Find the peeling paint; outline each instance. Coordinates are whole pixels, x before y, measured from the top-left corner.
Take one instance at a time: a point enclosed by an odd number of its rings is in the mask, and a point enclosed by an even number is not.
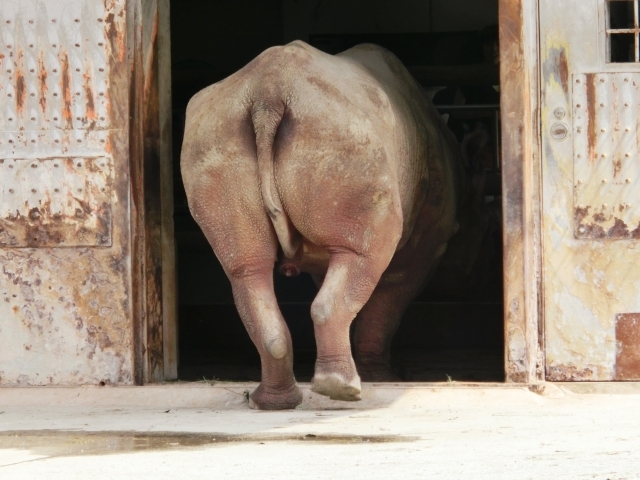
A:
[[[86,158],[75,157],[32,160],[24,159],[4,159],[0,161],[0,247],[88,246],[93,245],[107,246],[111,244],[111,194],[113,178],[112,161],[108,157]]]
[[[0,294],[4,300],[0,304],[0,361],[3,371],[2,385],[28,385],[97,383],[106,378],[114,384],[131,383],[131,356],[126,354],[131,347],[130,323],[128,319],[127,294],[124,282],[105,268],[112,255],[108,249],[79,249],[0,250]],[[101,310],[110,314],[100,314]]]
[[[548,366],[546,374],[547,380],[552,381],[564,382],[577,381],[594,380],[594,372],[591,368],[587,367],[581,369],[573,365],[559,365]]]

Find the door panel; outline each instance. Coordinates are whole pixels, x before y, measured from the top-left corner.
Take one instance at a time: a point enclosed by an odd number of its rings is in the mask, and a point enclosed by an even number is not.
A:
[[[129,90],[125,0],[16,0],[0,2],[0,298],[0,385],[93,384],[99,383],[128,384],[133,382],[131,305],[128,125]]]
[[[640,312],[640,205],[640,156],[638,150],[638,137],[640,102],[640,64],[636,63],[638,53],[627,42],[621,51],[617,35],[629,35],[628,31],[614,33],[607,29],[620,26],[610,22],[609,0],[540,0],[541,102],[543,229],[544,260],[543,265],[546,368],[546,379],[558,381],[618,380],[640,379],[640,368],[634,368],[640,358],[640,323],[636,312]],[[636,25],[637,7],[634,2],[614,1],[617,13],[623,7],[623,15],[631,15],[631,29]],[[629,38],[637,42],[638,34],[633,32]],[[615,64],[611,59],[624,61]]]

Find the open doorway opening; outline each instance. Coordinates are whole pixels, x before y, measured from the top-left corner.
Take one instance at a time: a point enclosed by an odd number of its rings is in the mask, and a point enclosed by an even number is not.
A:
[[[236,312],[229,283],[209,244],[189,213],[179,168],[186,104],[195,92],[234,73],[268,47],[300,39],[328,53],[337,53],[359,43],[370,42],[386,47],[398,56],[430,95],[461,144],[469,134],[480,128],[486,132],[487,141],[476,153],[485,172],[484,191],[486,205],[498,216],[501,209],[499,115],[499,68],[497,64],[497,0],[375,0],[244,0],[211,2],[206,0],[171,0],[171,12],[175,227],[177,258],[179,363],[177,376],[184,380],[198,380],[204,377],[238,381],[260,381],[260,359]],[[504,377],[504,332],[500,239],[498,231],[494,254],[486,260],[487,276],[464,295],[429,287],[408,309],[392,346],[392,363],[397,374],[405,381],[502,381]],[[293,338],[296,379],[310,381],[315,358],[315,343],[309,309],[317,290],[310,276],[304,274],[290,279],[274,272],[277,298]]]

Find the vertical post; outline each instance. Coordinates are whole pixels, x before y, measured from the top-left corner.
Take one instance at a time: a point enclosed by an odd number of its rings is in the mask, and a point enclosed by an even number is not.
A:
[[[144,262],[144,217],[142,180],[143,135],[143,125],[142,112],[143,99],[141,95],[144,81],[142,71],[139,67],[142,63],[141,10],[140,0],[128,0],[127,5],[127,35],[130,64],[129,69],[131,73],[129,87],[129,154],[131,217],[131,265],[132,277],[131,285],[133,360],[133,380],[136,385],[142,385],[147,379],[145,355],[146,337],[146,322],[145,293],[146,287],[145,276],[143,272]]]
[[[178,354],[177,324],[176,263],[173,212],[174,201],[173,196],[173,166],[171,66],[170,19],[170,0],[158,0],[158,39],[157,43],[159,96],[160,148],[159,154],[160,170],[162,249],[162,278],[163,324],[164,373],[164,380],[177,380]]]
[[[168,0],[131,0],[130,17],[133,21],[131,104],[132,119],[130,160],[132,176],[133,226],[136,233],[133,248],[133,287],[135,319],[136,383],[158,382],[177,377],[175,294],[175,261],[173,227],[173,203],[172,180],[169,9]]]
[[[540,203],[537,106],[538,102],[537,32],[538,28],[537,2],[533,0],[500,0],[499,10],[501,71],[502,170],[504,239],[505,321],[505,369],[507,382],[531,382],[541,379],[543,373],[539,311],[540,247]]]

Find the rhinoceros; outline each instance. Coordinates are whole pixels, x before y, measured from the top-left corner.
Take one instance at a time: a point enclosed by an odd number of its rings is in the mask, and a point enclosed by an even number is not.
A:
[[[191,213],[205,234],[230,281],[239,314],[260,355],[262,381],[249,397],[252,409],[289,409],[301,404],[302,395],[294,377],[292,341],[274,294],[273,275],[275,262],[285,275],[310,272],[320,288],[310,308],[318,350],[311,390],[337,400],[360,400],[362,380],[396,380],[389,364],[390,343],[407,306],[432,277],[454,234],[481,237],[486,229],[477,227],[478,219],[471,213],[478,197],[465,170],[459,146],[424,92],[394,54],[376,45],[362,44],[336,55],[328,55],[299,40],[289,44],[268,49],[236,73],[196,94],[188,104],[181,158],[181,170]],[[349,329],[355,318],[353,357]],[[477,256],[474,249],[465,261],[470,266]],[[465,241],[459,242],[458,254],[466,252]]]

